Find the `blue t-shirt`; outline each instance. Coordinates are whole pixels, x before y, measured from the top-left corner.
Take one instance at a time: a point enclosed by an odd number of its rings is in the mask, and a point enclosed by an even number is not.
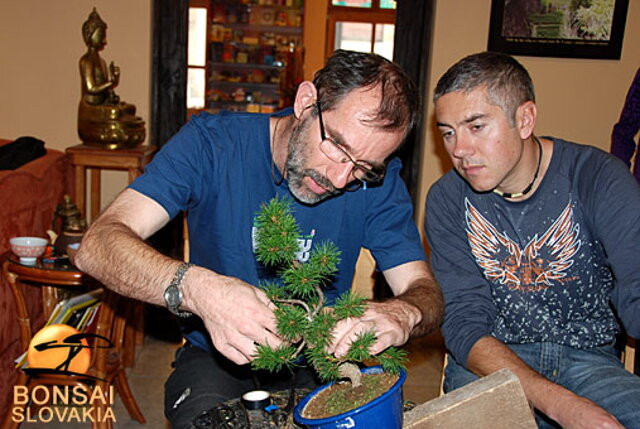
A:
[[[270,275],[256,259],[253,249],[254,218],[261,204],[277,195],[291,198],[286,180],[276,186],[272,169],[279,180],[280,174],[272,164],[269,121],[270,115],[224,112],[216,115],[204,113],[193,117],[155,156],[142,175],[129,186],[158,202],[172,218],[182,211],[187,211],[190,253],[190,262],[228,276],[234,276],[254,286]],[[412,261],[426,259],[412,215],[413,209],[407,190],[399,175],[401,163],[395,157],[389,164],[383,185],[346,193],[314,205],[307,205],[294,200],[293,211],[302,231],[299,259],[305,262],[313,245],[330,240],[341,250],[341,261],[335,281],[325,292],[330,303],[341,293],[350,289],[357,259],[361,247],[369,249],[381,271]],[[210,339],[199,322],[194,327],[189,319],[183,327],[186,336],[192,343],[210,350]],[[285,110],[278,115],[290,114],[292,110]]]
[[[435,183],[428,194],[425,226],[432,251],[431,264],[445,298],[445,319],[442,328],[447,347],[458,362],[466,366],[469,349],[483,336],[491,335],[507,344],[551,342],[578,348],[588,348],[612,343],[619,330],[617,316],[632,337],[640,333],[640,187],[620,161],[598,149],[554,139],[552,160],[541,183],[531,198],[518,202],[508,201],[492,192],[478,194],[453,170]]]

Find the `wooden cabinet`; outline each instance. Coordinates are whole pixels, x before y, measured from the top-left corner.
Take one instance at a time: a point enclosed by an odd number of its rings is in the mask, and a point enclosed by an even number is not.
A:
[[[270,112],[292,104],[293,96],[298,85],[302,79],[302,41],[304,4],[303,0],[211,0],[209,17],[206,108],[211,111],[227,110],[257,112]]]

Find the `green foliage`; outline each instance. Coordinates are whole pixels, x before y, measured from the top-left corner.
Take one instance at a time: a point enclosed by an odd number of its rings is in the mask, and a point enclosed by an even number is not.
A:
[[[279,371],[284,367],[291,367],[293,364],[297,350],[295,346],[285,344],[275,349],[267,346],[261,345],[257,347],[256,357],[252,362],[252,366],[257,369],[264,369],[271,372],[275,372]]]
[[[287,341],[295,341],[301,338],[307,330],[307,326],[309,323],[305,309],[299,306],[279,306],[274,312],[277,323],[277,329],[280,336]]]
[[[291,212],[291,201],[287,199],[275,197],[269,204],[263,204],[256,218],[257,229],[258,233],[257,242],[258,247],[256,253],[259,261],[268,266],[276,266],[285,264],[289,264],[293,261],[298,250],[298,244],[297,240],[300,233],[297,223]]]
[[[266,294],[271,301],[277,301],[285,298],[285,289],[283,289],[281,285],[275,282],[267,281],[260,284],[260,287]]]
[[[343,294],[337,299],[334,305],[334,309],[335,317],[340,320],[350,317],[354,317],[356,318],[361,317],[364,313],[366,304],[365,302],[365,298],[355,293]]]
[[[332,312],[321,312],[311,320],[307,327],[307,336],[309,340],[310,346],[320,349],[324,349],[329,346],[330,343],[333,338],[332,331],[338,321],[338,320]]]
[[[390,373],[399,374],[400,370],[404,369],[408,362],[407,353],[405,350],[398,349],[394,347],[390,347],[376,357],[376,359],[385,371]]]
[[[315,347],[307,347],[305,350],[305,356],[318,375],[321,380],[327,382],[339,379],[340,378],[339,367],[339,362],[323,348]]]
[[[286,288],[293,296],[300,297],[307,300],[317,294],[317,288],[322,284],[324,277],[318,267],[308,263],[304,264],[295,264],[282,272],[281,276]]]
[[[335,274],[338,270],[339,259],[340,252],[333,242],[324,242],[317,245],[310,257],[309,264],[317,268],[322,275],[327,278]]]
[[[347,360],[360,362],[365,360],[371,357],[369,350],[371,346],[376,342],[376,336],[371,332],[365,332],[358,335],[355,341],[353,341],[351,346],[346,356]]]
[[[365,313],[366,303],[363,297],[347,292],[337,299],[333,309],[324,308],[325,301],[322,289],[337,272],[340,261],[340,251],[332,242],[324,242],[314,246],[308,261],[304,264],[296,260],[300,230],[292,213],[291,200],[277,197],[262,205],[256,217],[257,234],[256,253],[259,261],[279,274],[282,284],[267,282],[260,285],[277,307],[274,312],[278,333],[284,341],[284,345],[276,349],[260,345],[252,364],[252,368],[274,371],[293,366],[300,353],[304,355],[323,381],[332,381],[340,378],[339,366],[345,362],[361,362],[372,357],[369,350],[376,340],[375,334],[371,332],[362,333],[352,344],[347,354],[340,359],[325,351],[333,339],[332,332],[338,321],[351,317],[360,317]],[[406,360],[400,351],[392,348],[378,358],[383,368],[397,372]]]

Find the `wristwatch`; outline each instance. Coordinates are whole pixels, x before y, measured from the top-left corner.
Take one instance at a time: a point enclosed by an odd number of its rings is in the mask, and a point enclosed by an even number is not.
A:
[[[176,272],[172,281],[165,290],[163,296],[168,310],[175,315],[181,317],[187,317],[192,316],[192,313],[185,311],[181,311],[179,308],[182,303],[183,293],[182,295],[181,285],[184,277],[187,271],[194,264],[185,263],[181,263]]]

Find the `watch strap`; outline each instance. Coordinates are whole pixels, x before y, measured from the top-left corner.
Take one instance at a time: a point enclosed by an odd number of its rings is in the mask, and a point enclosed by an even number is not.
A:
[[[185,318],[193,315],[192,313],[187,311],[183,311],[179,309],[182,302],[182,283],[185,275],[189,268],[193,266],[193,264],[182,262],[179,266],[174,275],[174,277],[170,284],[165,291],[165,295],[170,288],[176,288],[179,298],[177,303],[171,304],[165,297],[165,301],[170,312],[177,316]]]

